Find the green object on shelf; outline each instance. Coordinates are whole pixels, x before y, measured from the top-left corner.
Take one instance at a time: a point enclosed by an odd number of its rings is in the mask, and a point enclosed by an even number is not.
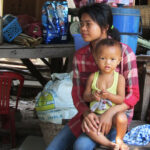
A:
[[[143,38],[139,36],[138,39],[138,45],[139,45],[148,49],[150,49],[150,41]]]

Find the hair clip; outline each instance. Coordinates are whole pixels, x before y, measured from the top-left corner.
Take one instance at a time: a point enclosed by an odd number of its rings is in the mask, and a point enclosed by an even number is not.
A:
[[[111,29],[111,30],[115,28],[114,27],[112,24]]]

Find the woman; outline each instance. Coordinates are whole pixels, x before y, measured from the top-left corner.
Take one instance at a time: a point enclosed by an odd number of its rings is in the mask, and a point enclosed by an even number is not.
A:
[[[90,129],[95,130],[95,128],[105,134],[109,140],[113,140],[116,131],[112,127],[112,118],[115,116],[124,119],[120,112],[126,111],[126,113],[128,116],[128,124],[132,120],[134,107],[139,99],[139,94],[138,77],[137,70],[136,59],[135,55],[129,46],[122,44],[122,60],[120,65],[118,66],[116,71],[123,75],[126,81],[126,96],[123,104],[118,105],[114,106],[104,113],[102,114],[100,118],[96,115],[90,111],[89,106],[83,99],[83,94],[88,76],[93,72],[97,71],[98,69],[93,57],[93,53],[97,42],[103,39],[108,38],[112,38],[116,40],[121,40],[118,31],[114,28],[112,24],[113,20],[111,9],[107,4],[101,3],[95,3],[95,4],[84,6],[79,10],[79,16],[81,23],[80,31],[84,40],[91,43],[77,51],[74,57],[73,64],[73,84],[72,95],[74,104],[78,111],[78,114],[74,117],[71,120],[54,139],[50,144],[46,150],[72,150],[72,146],[74,150],[92,150],[96,147],[97,143],[92,140],[82,132],[88,132]],[[122,150],[127,149],[124,144],[119,148]],[[93,100],[93,95],[91,95],[91,100]]]

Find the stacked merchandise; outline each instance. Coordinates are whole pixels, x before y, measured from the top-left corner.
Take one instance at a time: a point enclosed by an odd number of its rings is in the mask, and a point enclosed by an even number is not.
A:
[[[42,10],[42,19],[43,33],[44,43],[48,44],[49,43],[65,43],[63,42],[67,41],[68,27],[68,10],[67,1],[48,1],[44,3]]]
[[[92,3],[98,3],[105,2],[111,5],[112,6],[117,6],[117,4],[123,4],[127,6],[133,6],[134,4],[134,0],[74,0],[75,3],[77,7],[80,7],[87,4]]]

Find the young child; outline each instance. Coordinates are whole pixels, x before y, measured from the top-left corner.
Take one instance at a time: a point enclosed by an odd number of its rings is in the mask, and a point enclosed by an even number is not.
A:
[[[89,102],[89,97],[92,93],[94,99],[91,103],[90,101],[90,106],[91,111],[96,113],[96,114],[100,115],[110,108],[114,106],[115,105],[122,104],[124,100],[125,96],[125,80],[123,76],[117,72],[115,71],[121,60],[121,46],[120,42],[117,41],[112,39],[104,39],[97,43],[93,56],[98,67],[99,71],[93,73],[89,76],[83,97],[85,101]],[[115,127],[117,128],[116,144],[108,140],[103,133],[98,131],[98,133],[94,131],[91,130],[85,133],[92,138],[92,139],[98,143],[112,148],[115,150],[119,150],[120,144],[121,143],[123,143],[123,137],[126,132],[126,130],[122,130],[122,126],[126,126],[127,128],[127,121],[122,121],[120,125],[123,125]],[[114,116],[113,121],[115,118]]]

